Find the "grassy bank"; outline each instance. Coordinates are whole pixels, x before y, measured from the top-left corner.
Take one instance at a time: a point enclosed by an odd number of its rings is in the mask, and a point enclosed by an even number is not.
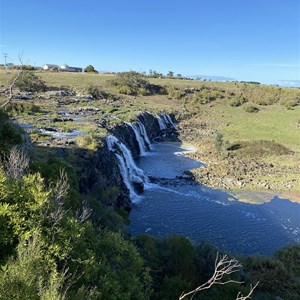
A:
[[[178,128],[182,140],[196,144],[198,151],[190,156],[205,162],[207,167],[193,170],[196,180],[212,187],[228,189],[235,191],[245,190],[268,191],[261,198],[265,200],[276,194],[299,201],[300,187],[300,90],[296,89],[232,82],[215,82],[162,78],[149,78],[150,85],[164,88],[158,93],[129,95],[121,94],[117,88],[110,83],[115,75],[76,73],[48,73],[40,71],[36,73],[52,91],[63,87],[74,91],[74,96],[66,97],[65,101],[59,96],[47,98],[37,97],[31,100],[25,100],[29,108],[22,110],[12,110],[11,114],[24,123],[29,123],[39,127],[54,127],[56,130],[66,132],[79,129],[88,133],[88,138],[82,137],[77,142],[78,146],[93,148],[97,146],[92,140],[106,135],[106,128],[98,126],[99,122],[108,122],[112,124],[133,118],[141,111],[162,112],[174,113],[180,122]],[[78,94],[88,94],[88,89],[91,85],[108,93],[110,98],[90,99],[78,98]],[[61,122],[54,122],[63,110],[87,112],[85,117]],[[6,86],[15,74],[0,71],[1,86]],[[32,132],[32,139],[38,143],[45,143],[45,138],[36,132]],[[217,133],[222,134],[222,147],[218,150],[215,145]],[[30,105],[38,107],[34,110]],[[91,106],[94,111],[88,111]]]

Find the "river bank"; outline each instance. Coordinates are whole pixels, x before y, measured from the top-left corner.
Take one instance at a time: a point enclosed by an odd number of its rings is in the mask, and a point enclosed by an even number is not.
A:
[[[244,110],[244,104],[236,107],[230,104],[242,94],[245,101],[249,101],[267,103],[265,100],[278,97],[280,101],[297,99],[299,92],[295,89],[283,89],[265,86],[258,87],[247,84],[206,82],[170,79],[150,79],[151,83],[167,91],[146,95],[121,95],[108,83],[113,76],[82,74],[66,74],[38,73],[45,81],[50,90],[44,93],[16,93],[13,103],[9,108],[9,112],[17,121],[34,126],[30,133],[31,141],[37,146],[72,148],[84,148],[94,151],[98,148],[98,140],[106,137],[110,128],[116,125],[136,119],[141,112],[146,111],[156,114],[162,112],[173,113],[178,121],[177,131],[180,139],[196,145],[198,150],[189,156],[203,162],[207,165],[192,172],[198,182],[208,186],[237,192],[243,190],[260,191],[299,201],[300,189],[300,135],[299,118],[300,106],[288,107],[275,103],[257,105],[259,112],[251,113]],[[228,150],[216,151],[215,138],[218,133],[222,134]],[[87,92],[90,84],[106,92],[105,97],[95,98]],[[79,131],[84,134],[73,139],[54,138],[63,137]]]
[[[294,243],[299,242],[300,232],[300,225],[299,221],[300,205],[274,197],[269,194],[270,201],[261,202],[257,193],[248,192],[244,194],[244,198],[252,198],[256,201],[246,203],[230,193],[219,189],[207,187],[195,181],[188,173],[201,165],[203,169],[203,164],[186,156],[188,148],[180,143],[169,142],[153,143],[151,149],[145,156],[138,157],[136,161],[138,168],[144,172],[144,176],[148,176],[151,183],[146,185],[144,191],[135,202],[130,213],[130,233],[134,235],[145,233],[160,237],[164,237],[173,234],[178,234],[187,237],[196,242],[203,241],[209,241],[216,245],[219,249],[233,253],[270,255],[280,247]]]

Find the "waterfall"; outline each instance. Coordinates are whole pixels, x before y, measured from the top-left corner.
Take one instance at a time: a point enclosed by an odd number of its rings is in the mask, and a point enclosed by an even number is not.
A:
[[[156,118],[157,118],[160,130],[164,130],[168,128],[167,127],[164,120],[161,116],[157,115]]]
[[[148,181],[148,179],[142,170],[137,167],[134,161],[130,151],[127,147],[114,136],[110,135],[106,138],[108,149],[114,153],[118,161],[119,168],[124,182],[130,193],[130,197],[133,202],[138,198],[138,196],[135,190],[134,185],[144,186]]]
[[[165,115],[170,125],[171,124],[173,127],[174,125],[174,124],[171,118],[167,113],[166,115]]]
[[[144,140],[138,127],[138,126],[135,125],[135,126],[130,123],[126,122],[125,122],[127,125],[131,127],[134,132],[136,139],[139,145],[140,151],[140,155],[143,156],[146,154],[147,148],[145,144]]]
[[[146,129],[144,125],[140,120],[139,122],[138,120],[137,125],[142,136],[144,140],[144,143],[147,149],[147,145],[151,150],[151,143],[147,133]]]
[[[160,130],[164,130],[168,128],[169,127],[173,127],[174,125],[174,124],[171,118],[168,114],[161,114],[156,116],[157,119],[159,124]]]

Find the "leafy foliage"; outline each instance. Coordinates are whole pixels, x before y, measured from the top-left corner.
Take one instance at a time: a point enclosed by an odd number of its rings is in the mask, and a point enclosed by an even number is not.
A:
[[[4,111],[0,110],[0,142],[1,140],[0,147],[0,155],[7,151],[11,146],[17,144],[21,144],[22,142],[22,135],[21,137],[22,132],[23,132],[21,128],[15,124],[11,122],[7,115]]]
[[[18,79],[15,85],[20,91],[25,92],[41,92],[46,90],[46,83],[33,73],[28,71],[25,72],[24,71]]]
[[[244,106],[244,111],[251,113],[258,112],[259,110],[256,106],[249,104]]]
[[[238,96],[236,97],[230,101],[230,106],[236,107],[240,106],[244,103],[248,101],[243,97],[242,96]]]
[[[31,102],[18,101],[18,102],[15,101],[10,103],[5,108],[7,112],[17,114],[29,113],[28,114],[36,113],[40,112],[40,107],[37,105]]]
[[[144,95],[151,94],[151,91],[150,84],[147,78],[142,74],[134,71],[130,71],[128,72],[118,73],[115,79],[111,80],[111,85],[117,88],[117,89],[121,94],[133,95],[141,94],[139,95]]]
[[[41,221],[41,212],[48,199],[49,193],[45,188],[43,181],[39,174],[29,175],[24,176],[20,182],[12,178],[8,178],[2,169],[0,169],[0,229],[1,233],[0,238],[0,252],[8,254],[15,245],[20,237],[27,240],[31,237],[35,229]]]
[[[27,299],[60,300],[65,299],[62,289],[62,284],[64,280],[64,274],[57,271],[57,265],[52,261],[49,258],[45,252],[44,245],[41,243],[39,234],[35,233],[28,241],[22,239],[17,248],[17,257],[14,259],[10,259],[0,272],[0,300],[14,299],[18,300]]]
[[[93,73],[99,73],[95,70],[94,66],[90,65],[88,65],[84,70],[84,72]]]

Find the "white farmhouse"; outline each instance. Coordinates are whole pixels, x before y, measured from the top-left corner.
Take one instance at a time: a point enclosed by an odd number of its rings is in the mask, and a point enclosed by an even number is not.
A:
[[[58,65],[52,64],[47,64],[43,65],[42,69],[48,71],[58,71],[59,67]]]
[[[82,72],[82,68],[76,67],[71,67],[66,64],[61,65],[49,64],[45,64],[42,68],[43,70],[48,71],[65,72]]]

